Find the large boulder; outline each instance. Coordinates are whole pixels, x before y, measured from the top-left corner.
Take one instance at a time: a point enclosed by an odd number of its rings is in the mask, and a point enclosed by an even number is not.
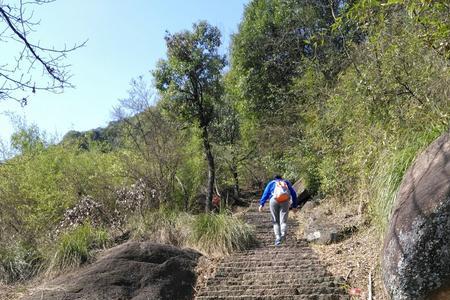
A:
[[[135,300],[164,299],[192,299],[193,289],[196,279],[195,267],[200,254],[191,250],[182,250],[171,246],[148,243],[130,242],[111,249],[100,259],[87,267],[55,279],[24,299],[29,300],[39,300],[43,299],[50,300],[70,300],[74,299],[81,300],[93,299],[100,300],[122,300],[131,299]]]
[[[304,238],[309,242],[317,244],[326,245],[338,242],[342,239],[343,234],[341,228],[335,224],[321,223],[314,222],[316,223],[310,224],[305,228],[304,233]]]
[[[297,194],[298,203],[300,206],[300,207],[304,205],[311,197],[311,196],[304,183],[302,179],[301,179],[294,183],[293,187]]]
[[[406,173],[399,189],[384,244],[383,267],[384,283],[392,299],[450,299],[450,142],[450,134],[444,134],[430,145],[416,160]]]
[[[338,242],[343,238],[343,230],[342,226],[337,225],[330,221],[327,216],[319,212],[311,212],[306,225],[304,229],[304,237],[307,241],[312,243],[326,245]]]
[[[302,179],[298,180],[292,185],[294,186],[292,186],[298,195],[304,192],[305,190],[306,192],[306,187]]]

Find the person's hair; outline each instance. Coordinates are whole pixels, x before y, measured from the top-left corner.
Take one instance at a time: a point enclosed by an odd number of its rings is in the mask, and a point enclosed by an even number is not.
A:
[[[282,179],[282,176],[277,174],[277,175],[274,176],[274,179]]]

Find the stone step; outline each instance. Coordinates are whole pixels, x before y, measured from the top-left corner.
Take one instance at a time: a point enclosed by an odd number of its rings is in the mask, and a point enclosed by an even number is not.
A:
[[[341,293],[340,289],[334,287],[318,286],[312,287],[301,287],[279,288],[272,288],[252,289],[244,290],[235,288],[217,291],[213,291],[209,290],[198,296],[213,296],[218,297],[226,295],[227,296],[239,296],[245,294],[256,296],[266,296],[289,295],[301,295],[322,294],[326,294]]]
[[[225,278],[240,277],[245,280],[254,278],[257,279],[264,279],[269,280],[276,279],[282,279],[286,280],[288,279],[301,277],[310,279],[311,278],[317,278],[330,275],[325,267],[319,266],[320,267],[315,267],[299,269],[293,271],[289,270],[284,272],[277,271],[277,272],[269,269],[237,272],[232,270],[226,271],[216,271],[215,276],[218,278]]]
[[[212,277],[207,280],[207,284],[212,288],[214,288],[219,285],[228,285],[232,286],[241,285],[261,285],[259,284],[268,285],[270,284],[281,285],[285,284],[290,285],[309,285],[322,282],[332,282],[337,285],[341,285],[345,282],[343,280],[334,276],[330,275],[320,277],[316,277],[308,278],[301,275],[303,274],[297,274],[298,276],[291,278],[281,278],[273,279],[269,281],[265,279],[251,278],[244,280],[241,278],[224,278],[222,277],[218,278]]]
[[[312,279],[306,279],[302,281],[293,279],[283,282],[275,284],[271,281],[266,280],[262,281],[252,280],[254,281],[247,280],[241,283],[224,281],[225,282],[215,281],[208,282],[209,286],[208,291],[235,290],[245,291],[266,289],[283,288],[289,289],[290,288],[313,287],[324,287],[335,288],[340,289],[345,286],[342,281],[338,281],[330,279],[328,280],[321,278],[314,278]]]
[[[255,222],[251,227],[253,230],[262,232],[266,230],[273,230],[273,224],[270,222]],[[293,228],[295,228],[298,226],[295,224],[296,225],[288,223],[287,225],[287,229],[288,231]]]
[[[248,218],[240,219],[245,221],[254,227],[263,226],[268,226],[272,227],[273,224],[271,218],[264,217],[266,218]],[[296,227],[294,226],[298,226],[298,222],[293,221],[292,218],[289,218],[287,223],[286,223],[288,227],[291,226]]]
[[[301,255],[306,253],[304,252],[313,253],[314,253],[312,249],[308,247],[299,247],[298,244],[296,249],[294,249],[290,248],[286,249],[282,247],[266,248],[252,249],[244,251],[241,251],[234,254],[235,256],[250,255],[264,255],[271,254],[275,255],[282,254],[290,254]]]
[[[256,235],[258,239],[271,239],[271,240],[275,238],[275,236],[272,229],[269,229],[266,234],[258,233]],[[289,236],[287,239],[287,240],[303,242],[305,245],[306,247],[306,242],[302,240],[299,240],[294,237]]]
[[[234,296],[205,296],[197,297],[198,300],[213,300],[211,299],[220,300],[257,300],[255,299],[264,300],[350,300],[350,297],[348,295],[332,294],[313,294],[309,295],[287,295],[265,296],[246,295]]]
[[[304,242],[293,239],[287,239],[278,247],[282,248],[283,246],[286,247],[286,246],[289,247],[294,246],[298,248],[300,248],[304,246]],[[273,236],[269,236],[271,237],[258,238],[258,236],[255,242],[256,246],[266,243],[272,245],[275,241],[275,237]]]
[[[240,284],[235,282],[227,283],[227,281],[222,282],[218,281],[214,281],[207,283],[210,285],[208,291],[230,290],[228,289],[246,291],[257,289],[287,288],[310,287],[316,287],[320,286],[340,289],[345,286],[342,281],[331,281],[325,280],[321,278],[315,278],[313,279],[305,279],[304,281],[292,279],[281,283],[275,284],[268,280],[262,281],[252,280],[254,281],[246,280]]]
[[[233,284],[221,282],[219,282],[213,286],[211,281],[210,283],[209,281],[210,287],[207,291],[218,291],[231,289],[233,290],[248,291],[252,290],[273,289],[282,288],[287,289],[292,288],[318,286],[334,288],[341,288],[344,282],[331,279],[316,278],[314,279],[301,281],[301,280],[286,282],[280,280],[276,283],[271,281],[260,281],[262,282],[253,281],[253,285],[250,281],[241,282],[240,284],[237,282],[233,282]]]
[[[258,204],[254,203],[241,219],[251,225],[256,235],[256,242],[253,249],[237,252],[230,256],[223,259],[218,266],[213,277],[207,279],[205,288],[199,290],[196,299],[276,299],[342,300],[350,299],[341,288],[344,281],[333,276],[329,273],[305,240],[288,235],[287,240],[280,246],[274,246],[275,239],[270,214],[266,212],[260,214],[257,210]],[[298,225],[295,219],[291,218],[288,221],[288,233],[294,233]]]
[[[321,264],[319,259],[314,257],[310,259],[304,258],[299,258],[288,256],[278,256],[271,259],[263,258],[255,260],[254,258],[246,260],[245,259],[241,259],[234,261],[226,261],[221,263],[221,267],[234,268],[240,268],[263,267],[283,267],[286,269],[297,267],[316,265],[324,266]]]
[[[292,261],[295,265],[295,260],[299,265],[303,261],[309,259],[296,252],[289,252],[287,251],[294,248],[290,247],[273,247],[277,250],[281,248],[288,250],[284,252],[275,252],[248,254],[236,254],[236,260],[234,260],[238,262],[243,261],[256,261],[254,262],[263,261],[281,260]],[[311,253],[311,258],[317,259],[317,256]]]
[[[217,268],[217,272],[236,272],[240,273],[247,272],[262,272],[266,271],[279,272],[294,272],[312,269],[324,269],[324,267],[316,262],[309,262],[307,261],[302,264],[294,265],[275,265],[260,263],[262,264],[252,264],[245,266],[226,266],[222,265]]]
[[[271,230],[270,234],[265,235],[257,234],[256,237],[256,241],[266,240],[269,241],[274,241],[275,239],[275,235],[274,235]],[[307,247],[306,243],[302,240],[300,240],[293,238],[289,237],[285,240],[288,241],[295,242],[300,245],[302,245],[302,244],[306,247]]]
[[[230,256],[225,259],[232,259],[252,256],[259,256],[272,257],[280,255],[293,255],[294,257],[303,258],[314,256],[317,256],[314,251],[310,248],[301,246],[297,244],[297,249],[288,248],[280,246],[280,247],[265,248],[253,249],[244,251],[236,252],[231,256]]]
[[[272,271],[258,272],[244,272],[240,273],[232,272],[216,272],[215,277],[218,279],[241,278],[243,281],[250,280],[257,280],[261,281],[263,280],[267,281],[276,280],[288,280],[295,279],[301,277],[307,279],[316,279],[331,275],[325,269],[319,270],[321,269],[316,270],[302,270],[301,273],[296,272],[276,273]]]
[[[285,243],[281,245],[276,246],[274,243],[275,241],[275,239],[274,239],[270,241],[264,241],[260,243],[258,243],[257,241],[256,246],[271,249],[276,248],[280,249],[287,248],[293,248],[297,250],[299,249],[299,244],[294,243],[290,242]]]
[[[275,241],[275,235],[272,233],[269,234],[265,236],[256,236],[256,242],[267,241],[271,242]],[[301,247],[303,245],[304,247],[308,247],[307,246],[304,241],[295,239],[296,238],[287,238],[285,241],[285,243],[294,243],[299,246]]]
[[[241,216],[242,219],[247,220],[263,220],[267,221],[272,222],[271,214],[270,213],[264,214],[266,213],[256,213],[250,212],[243,216]],[[297,223],[296,219],[290,215],[288,215],[288,222],[293,223]]]
[[[271,252],[255,252],[251,253],[237,252],[232,256],[226,257],[222,262],[237,261],[241,260],[248,261],[250,260],[255,261],[269,261],[275,259],[280,259],[292,260],[292,262],[305,260],[311,258],[319,258],[316,254],[309,249],[304,249],[304,251],[298,251],[298,249],[295,251],[290,251],[290,248],[277,247]],[[283,249],[285,251],[279,251]]]
[[[268,280],[273,279],[284,279],[295,278],[299,276],[303,276],[305,278],[316,278],[319,276],[326,276],[327,272],[325,268],[321,267],[314,268],[313,267],[309,268],[296,269],[293,273],[292,271],[287,271],[283,272],[278,270],[274,271],[269,269],[253,270],[244,270],[240,271],[232,270],[227,271],[219,270],[221,271],[216,271],[215,276],[218,277],[241,277],[245,279],[251,278],[248,276],[254,276],[257,278],[264,278]]]
[[[270,266],[283,266],[287,268],[297,265],[303,265],[320,264],[319,260],[316,258],[307,259],[309,258],[299,258],[294,257],[290,258],[282,259],[278,258],[270,260],[265,259],[259,260],[246,260],[244,259],[236,261],[230,261],[222,262],[221,267],[234,267],[238,268],[247,267]]]

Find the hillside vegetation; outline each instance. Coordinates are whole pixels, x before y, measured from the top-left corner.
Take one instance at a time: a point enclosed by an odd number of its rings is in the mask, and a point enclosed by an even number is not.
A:
[[[91,261],[93,250],[106,247],[128,236],[193,247],[208,253],[228,253],[252,243],[252,229],[228,214],[228,207],[238,200],[243,191],[258,189],[270,177],[278,173],[293,181],[302,179],[312,193],[323,198],[335,198],[342,203],[351,202],[360,203],[368,218],[381,234],[386,226],[395,194],[404,173],[418,152],[448,128],[450,102],[450,7],[447,1],[399,0],[380,1],[366,0],[252,0],[246,7],[237,33],[233,35],[228,58],[220,55],[221,35],[217,28],[201,20],[188,30],[166,35],[167,57],[160,61],[153,72],[154,87],[139,77],[131,82],[128,97],[120,101],[114,111],[114,121],[106,128],[83,132],[69,132],[60,143],[52,143],[37,127],[18,124],[11,141],[13,155],[0,163],[0,281],[9,283],[28,279],[38,274],[50,274]],[[157,90],[158,102],[151,102],[153,88]],[[208,214],[220,210],[221,214]]]

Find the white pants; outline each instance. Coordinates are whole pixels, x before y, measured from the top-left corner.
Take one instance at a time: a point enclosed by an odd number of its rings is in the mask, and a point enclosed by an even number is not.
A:
[[[282,203],[278,203],[274,198],[270,199],[270,210],[272,219],[273,227],[276,239],[279,239],[282,235],[283,237],[286,235],[287,225],[288,214],[289,210],[289,205],[290,207],[289,201],[286,201]]]

